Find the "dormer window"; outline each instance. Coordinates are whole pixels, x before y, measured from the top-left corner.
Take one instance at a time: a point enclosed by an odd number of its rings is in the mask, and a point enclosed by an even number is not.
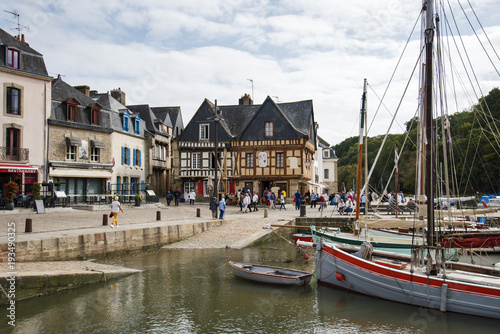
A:
[[[71,99],[67,101],[67,121],[76,122],[77,122],[77,109],[78,103],[76,100],[72,99]]]
[[[330,156],[329,152],[330,153],[328,150],[324,150],[323,153],[323,158],[329,158]]]
[[[11,68],[19,69],[20,67],[20,59],[19,57],[20,55],[18,50],[10,48],[8,48],[7,55],[7,66]]]
[[[129,128],[129,123],[130,113],[127,109],[123,115],[123,130],[127,132],[128,132]]]
[[[135,119],[135,123],[134,130],[135,134],[138,135],[140,134],[140,121],[141,119],[139,115],[137,115]]]
[[[95,105],[91,107],[90,114],[90,121],[91,125],[100,125],[100,108],[99,108]]]

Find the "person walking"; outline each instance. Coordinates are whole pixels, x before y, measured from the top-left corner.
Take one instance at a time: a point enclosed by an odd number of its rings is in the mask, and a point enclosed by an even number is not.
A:
[[[189,195],[189,203],[190,205],[194,205],[195,203],[196,194],[195,193],[193,189],[189,194],[188,197]]]
[[[284,192],[285,191],[281,192],[280,197],[280,208],[279,208],[281,212],[282,207],[285,211],[286,210],[285,203],[285,199]]]
[[[318,200],[318,196],[314,190],[311,194],[310,201],[311,205],[310,203],[310,208],[316,208],[316,205]]]
[[[255,192],[254,192],[252,200],[254,209],[254,211],[258,211],[257,205],[258,203],[259,197],[257,193]]]
[[[113,220],[110,226],[112,228],[119,227],[117,219],[118,219],[118,217],[119,211],[123,212],[119,201],[117,200],[119,199],[117,195],[116,197],[115,195],[114,200],[111,204],[111,211],[113,214],[114,219]]]
[[[212,212],[212,218],[215,219],[217,218],[217,209],[218,205],[216,200],[216,196],[215,198],[214,196],[210,202],[209,207]]]
[[[296,210],[300,210],[301,198],[301,194],[298,189],[295,194],[295,206]]]
[[[226,207],[226,203],[224,198],[223,196],[219,202],[219,213],[220,211],[219,219],[223,219],[223,218],[225,211]]]
[[[175,202],[175,206],[179,206],[179,201],[181,196],[181,192],[180,192],[179,188],[176,188],[176,189],[173,194]]]
[[[249,193],[245,193],[245,195],[243,201],[244,211],[242,212],[246,213],[249,208],[249,204],[251,203],[250,198],[248,194]],[[251,210],[250,211],[251,213]]]

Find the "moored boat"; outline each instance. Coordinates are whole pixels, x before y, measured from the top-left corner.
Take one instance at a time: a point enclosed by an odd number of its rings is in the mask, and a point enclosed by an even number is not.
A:
[[[296,286],[307,285],[311,280],[313,274],[308,272],[285,268],[255,264],[242,263],[229,261],[229,265],[231,266],[233,274],[238,277],[258,282],[265,283],[287,285],[298,285]]]

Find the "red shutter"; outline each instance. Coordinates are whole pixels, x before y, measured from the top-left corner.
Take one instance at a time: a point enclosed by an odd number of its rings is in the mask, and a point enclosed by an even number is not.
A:
[[[199,181],[197,184],[198,191],[198,195],[203,195],[203,181]]]
[[[235,194],[235,183],[234,181],[230,181],[229,184],[229,193],[231,194]]]

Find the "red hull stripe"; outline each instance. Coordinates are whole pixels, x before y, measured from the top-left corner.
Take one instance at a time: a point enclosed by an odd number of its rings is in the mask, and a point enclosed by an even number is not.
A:
[[[387,267],[363,260],[363,259],[355,257],[341,251],[332,248],[324,245],[323,252],[331,256],[335,256],[337,260],[339,260],[347,264],[382,277],[393,279],[404,282],[425,286],[429,285],[434,288],[441,289],[443,283],[448,284],[448,290],[453,290],[459,292],[491,297],[500,299],[500,289],[493,287],[479,286],[471,284],[461,283],[454,281],[444,280],[433,278],[428,278],[425,276],[417,275],[397,270],[393,270]]]

